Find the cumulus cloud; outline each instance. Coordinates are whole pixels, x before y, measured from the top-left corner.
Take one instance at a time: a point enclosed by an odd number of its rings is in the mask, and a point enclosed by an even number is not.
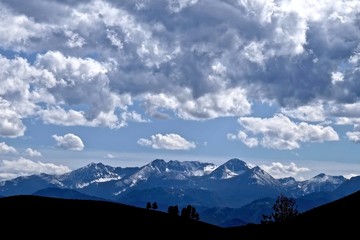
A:
[[[332,127],[328,126],[316,125],[309,124],[305,122],[296,123],[291,121],[290,119],[282,114],[278,114],[271,118],[263,118],[245,117],[239,118],[239,123],[243,129],[237,135],[233,134],[228,134],[228,138],[231,140],[238,140],[250,147],[254,147],[260,145],[266,148],[279,149],[283,150],[287,149],[287,150],[300,148],[301,143],[310,142],[314,142],[335,141],[339,140],[339,136]]]
[[[17,150],[13,147],[8,145],[4,142],[0,142],[0,154],[16,153],[17,153]]]
[[[137,141],[138,144],[144,146],[149,146],[155,149],[179,150],[189,150],[196,147],[196,143],[187,140],[180,136],[181,135],[170,133],[172,134],[164,134],[166,135],[159,134],[153,135],[149,138],[151,139],[142,138]]]
[[[27,148],[25,151],[26,155],[30,157],[40,157],[42,156],[41,152],[38,151],[31,148]]]
[[[0,50],[14,56],[18,54],[23,57],[0,57],[0,91],[1,109],[4,113],[0,118],[0,137],[19,137],[25,134],[24,119],[39,117],[46,123],[69,126],[84,126],[118,128],[126,126],[129,121],[145,122],[147,117],[140,114],[137,109],[129,111],[135,104],[144,107],[148,116],[165,119],[173,116],[188,120],[203,120],[229,116],[243,117],[252,114],[252,102],[273,101],[281,107],[280,112],[286,116],[305,122],[324,122],[334,114],[343,122],[352,114],[357,114],[355,109],[333,111],[329,108],[323,108],[316,103],[330,102],[335,106],[358,104],[360,91],[359,76],[360,58],[358,26],[360,3],[356,1],[284,1],[267,1],[263,0],[245,1],[213,0],[105,1],[26,1],[14,0],[0,2]],[[295,148],[304,140],[287,141],[283,142],[278,137],[279,145]],[[246,143],[256,145],[255,138]],[[248,139],[242,132],[238,138]]]
[[[317,122],[324,121],[326,120],[326,116],[325,111],[323,104],[319,103],[316,104],[318,105],[306,105],[295,108],[283,108],[279,111],[283,114],[289,117],[297,119],[302,121]]]
[[[292,162],[288,165],[283,164],[279,162],[272,162],[272,164],[270,165],[261,165],[260,167],[273,176],[273,177],[278,178],[290,177],[295,177],[304,172],[310,171],[310,169],[306,167],[299,167],[293,162]]]
[[[246,92],[240,88],[236,88],[234,89],[228,89],[212,94],[206,94],[194,100],[191,100],[191,90],[184,91],[182,98],[187,100],[181,101],[172,95],[164,94],[158,94],[152,95],[148,94],[142,98],[145,100],[145,105],[149,110],[151,114],[159,113],[161,109],[171,110],[175,112],[177,116],[183,119],[192,120],[210,119],[227,116],[242,116],[250,113],[251,107],[251,103],[246,98]]]
[[[356,143],[360,143],[360,132],[356,131],[358,132],[346,132],[346,135],[349,140]]]
[[[69,133],[62,136],[54,135],[52,136],[56,142],[56,144],[55,146],[62,149],[67,150],[82,151],[84,147],[84,145],[80,137],[77,136],[71,133]]]
[[[15,160],[4,160],[0,161],[0,179],[3,180],[11,179],[17,177],[43,173],[52,174],[62,174],[70,171],[69,167],[62,165],[58,165],[51,163],[44,163],[39,161],[35,162],[25,158],[20,158]]]

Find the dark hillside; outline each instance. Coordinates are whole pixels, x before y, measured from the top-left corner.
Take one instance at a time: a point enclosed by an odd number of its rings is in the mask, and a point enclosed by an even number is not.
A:
[[[167,213],[110,202],[89,200],[73,200],[26,195],[0,198],[1,230],[2,234],[17,237],[29,237],[44,238],[63,237],[70,239],[78,237],[82,239],[91,238],[103,239],[107,238],[116,239],[132,238],[137,239],[204,239],[213,240],[220,239],[224,240],[231,239],[309,239],[319,236],[323,239],[338,236],[342,239],[358,235],[360,208],[360,191],[343,198],[303,213],[291,221],[283,224],[251,225],[229,228],[223,228],[197,221],[187,221],[181,218],[169,216]]]
[[[316,236],[321,237],[321,239],[328,238],[332,239],[336,236],[342,239],[349,238],[352,236],[357,236],[359,232],[360,202],[360,191],[340,199],[313,209],[303,213],[291,221],[286,223],[280,224],[258,225],[249,225],[241,227],[228,228],[226,234],[228,239],[260,239],[264,238],[271,239],[310,239]]]
[[[22,236],[31,237],[63,237],[70,239],[77,237],[94,239],[96,237],[103,239],[110,237],[117,239],[123,239],[131,236],[137,240],[142,236],[148,239],[192,238],[201,239],[215,239],[221,228],[201,222],[185,220],[177,217],[171,217],[167,213],[115,203],[102,201],[84,200],[74,200],[23,195],[1,198],[0,200],[1,230],[2,234],[10,234],[9,238]]]

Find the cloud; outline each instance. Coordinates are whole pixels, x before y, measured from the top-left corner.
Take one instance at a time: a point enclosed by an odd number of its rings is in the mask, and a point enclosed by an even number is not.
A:
[[[179,150],[189,150],[196,147],[195,143],[187,140],[180,136],[181,135],[170,133],[172,134],[164,134],[166,135],[159,134],[153,135],[148,139],[142,138],[137,141],[138,144],[144,146],[149,146],[155,149]]]
[[[39,117],[47,124],[70,126],[84,126],[118,128],[126,126],[129,121],[146,121],[148,116],[164,119],[174,117],[189,120],[202,120],[233,116],[242,117],[252,114],[252,103],[266,101],[280,105],[283,115],[306,122],[322,122],[332,117],[330,108],[321,108],[317,103],[331,102],[335,106],[358,103],[360,87],[357,80],[360,76],[360,58],[358,26],[360,3],[352,1],[266,1],[262,0],[246,1],[211,0],[107,1],[55,1],[47,2],[14,0],[0,3],[0,52],[7,53],[0,57],[1,111],[7,114],[0,116],[0,137],[19,137],[25,134],[26,127],[22,120]],[[349,112],[336,111],[337,118],[356,113],[349,109]],[[134,106],[144,106],[146,116],[142,116]],[[296,142],[291,142],[289,148],[296,147]]]
[[[251,107],[251,103],[248,102],[246,98],[246,92],[240,88],[236,88],[234,89],[228,89],[212,94],[206,94],[195,100],[191,100],[191,91],[184,91],[182,98],[186,100],[179,101],[176,97],[165,94],[146,95],[142,98],[145,100],[145,106],[152,115],[159,114],[159,109],[173,110],[179,118],[190,120],[195,120],[210,119],[228,116],[242,116],[250,113]]]
[[[108,153],[106,156],[106,158],[112,159],[116,157],[112,154]]]
[[[19,137],[24,135],[26,128],[22,120],[29,117],[34,117],[38,108],[38,103],[51,103],[53,99],[46,89],[55,85],[55,78],[46,70],[40,70],[28,63],[26,59],[20,57],[16,57],[13,59],[8,59],[1,55],[0,56],[0,82],[1,86],[0,93],[0,109],[1,113],[0,120],[0,136],[7,137]]]
[[[21,136],[23,136],[25,132],[26,128],[26,126],[22,123],[21,118],[14,110],[7,108],[8,104],[5,103],[0,101],[0,108],[2,115],[1,113],[0,120],[0,136],[3,137],[8,137],[13,138]]]
[[[30,17],[23,14],[16,14],[15,12],[1,4],[0,11],[0,46],[7,48],[12,48],[18,51],[27,49],[28,46],[27,43],[30,39],[40,39],[46,35],[47,28],[46,24],[41,24],[37,23]]]
[[[360,102],[353,102],[355,103],[347,104],[340,104],[334,105],[331,109],[331,113],[333,116],[340,117],[355,118],[359,118],[360,116]]]
[[[303,121],[317,122],[324,121],[326,120],[326,116],[325,111],[323,104],[319,103],[315,104],[317,105],[306,105],[291,109],[287,108],[283,108],[279,111],[283,114],[289,117],[297,119]]]
[[[62,149],[67,150],[82,151],[84,147],[84,145],[80,137],[77,136],[71,133],[69,133],[62,136],[54,135],[52,136],[55,140],[57,142],[55,146]]]
[[[39,161],[35,162],[25,158],[20,158],[15,160],[4,160],[0,161],[0,179],[3,180],[11,179],[17,177],[43,173],[52,174],[62,174],[70,171],[69,167],[62,165],[58,165],[51,163],[44,163]]]
[[[0,154],[16,153],[17,153],[17,150],[13,147],[8,145],[4,142],[0,142]]]
[[[359,143],[360,141],[360,132],[346,132],[346,135],[349,140],[355,143]]]
[[[25,151],[26,155],[30,157],[40,157],[42,156],[41,152],[38,151],[31,148],[27,148]]]
[[[295,163],[291,162],[289,165],[285,165],[279,162],[272,162],[272,164],[270,165],[261,165],[260,167],[270,174],[274,177],[277,178],[294,177],[298,176],[298,174],[305,172],[310,171],[310,169],[306,167],[298,167]]]
[[[266,148],[285,150],[288,150],[300,148],[301,143],[310,142],[314,142],[335,141],[339,140],[339,136],[331,126],[313,125],[303,122],[297,123],[293,122],[288,118],[282,114],[278,114],[271,118],[263,118],[245,117],[239,118],[239,123],[243,129],[237,135],[233,134],[228,134],[228,139],[233,140],[239,140],[249,147],[254,147],[260,145]]]

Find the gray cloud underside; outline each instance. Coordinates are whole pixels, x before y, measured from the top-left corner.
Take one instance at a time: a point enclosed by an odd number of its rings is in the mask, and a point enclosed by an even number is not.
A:
[[[22,122],[23,117],[39,116],[45,123],[68,125],[101,126],[116,128],[125,126],[128,121],[147,121],[145,117],[129,110],[135,103],[143,107],[146,115],[167,119],[169,111],[179,118],[196,120],[209,119],[225,116],[250,116],[253,101],[264,101],[275,102],[281,106],[283,114],[301,121],[324,121],[330,119],[338,123],[353,123],[352,116],[360,115],[360,109],[347,107],[346,112],[341,111],[342,106],[359,103],[360,78],[360,3],[356,1],[267,1],[263,0],[245,1],[180,0],[71,1],[6,0],[1,2],[0,19],[0,47],[5,51],[12,51],[35,59],[30,61],[20,57],[12,59],[1,56],[0,81],[5,88],[0,89],[0,108],[6,109],[6,114],[0,117],[0,136],[15,137],[23,135],[26,129]],[[327,106],[316,106],[321,113],[316,113],[306,106],[315,106],[318,102]]]

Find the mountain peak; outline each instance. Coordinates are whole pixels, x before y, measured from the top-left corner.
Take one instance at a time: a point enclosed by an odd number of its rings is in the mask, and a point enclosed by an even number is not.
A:
[[[87,186],[92,183],[97,182],[104,182],[112,180],[116,180],[122,178],[115,172],[115,168],[111,166],[105,165],[102,163],[97,163],[91,162],[91,163],[81,168],[75,170],[69,173],[66,173],[60,176],[61,181],[62,181],[66,183],[72,182],[74,184],[70,186],[72,187],[74,186],[77,188],[82,188]]]
[[[238,171],[249,170],[250,168],[247,164],[247,163],[242,160],[235,158],[234,158],[227,161],[218,167],[221,167],[226,168],[232,171]]]
[[[99,168],[103,168],[106,166],[102,163],[100,162],[98,163],[92,162],[90,163],[83,168],[93,168],[97,169]]]
[[[166,165],[166,161],[162,159],[156,159],[152,161],[147,165],[156,166],[162,166]]]
[[[247,163],[239,159],[235,158],[229,160],[219,167],[223,166],[230,170],[235,172],[240,171],[249,170],[250,168],[247,164]]]
[[[327,176],[325,173],[321,173],[317,175],[313,178],[323,178]]]
[[[228,179],[242,174],[250,170],[249,166],[243,161],[236,158],[233,158],[221,165],[212,172],[209,176],[213,179]]]

